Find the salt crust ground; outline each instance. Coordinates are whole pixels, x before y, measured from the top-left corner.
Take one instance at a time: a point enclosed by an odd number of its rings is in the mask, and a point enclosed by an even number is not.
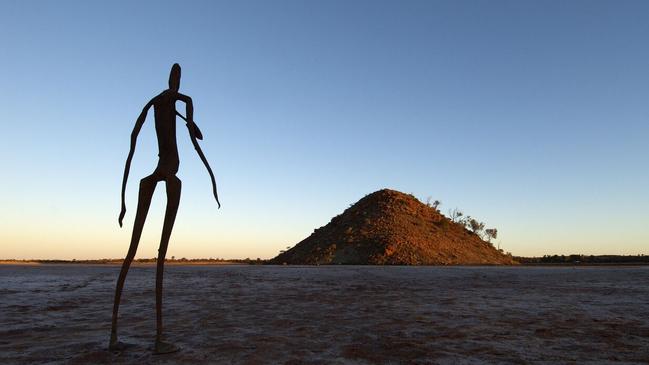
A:
[[[646,364],[649,360],[649,267],[369,267],[349,266],[307,267],[247,266],[170,266],[166,274],[165,311],[167,335],[184,348],[179,353],[160,356],[150,354],[154,331],[154,269],[150,267],[133,267],[128,277],[121,314],[120,337],[136,345],[129,351],[114,355],[106,350],[114,286],[119,268],[115,266],[11,266],[0,266],[0,363],[59,363],[82,364],[98,363],[335,364],[377,364],[580,363],[631,363]]]

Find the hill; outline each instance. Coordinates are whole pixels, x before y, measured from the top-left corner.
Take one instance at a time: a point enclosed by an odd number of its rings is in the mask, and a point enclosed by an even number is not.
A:
[[[326,225],[317,229],[308,237],[292,248],[269,261],[276,264],[350,264],[431,265],[516,264],[511,256],[505,255],[497,250],[489,243],[484,241],[476,234],[466,229],[463,224],[454,223],[434,208],[422,203],[413,196],[389,189],[382,189],[366,196],[339,215],[335,217]]]

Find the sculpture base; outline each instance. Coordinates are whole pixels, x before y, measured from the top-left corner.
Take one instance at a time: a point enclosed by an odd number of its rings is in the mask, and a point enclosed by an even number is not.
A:
[[[173,353],[179,351],[180,349],[179,347],[171,343],[165,342],[161,340],[157,339],[156,339],[154,351],[154,354],[158,355],[159,354],[164,354]]]

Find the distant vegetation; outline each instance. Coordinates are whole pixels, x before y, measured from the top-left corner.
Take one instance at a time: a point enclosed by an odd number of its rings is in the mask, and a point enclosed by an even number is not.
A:
[[[649,256],[641,254],[642,255],[590,255],[573,254],[569,255],[545,255],[542,257],[513,257],[522,264],[649,264]]]
[[[522,264],[534,265],[555,264],[577,265],[602,264],[645,264],[649,265],[649,255],[589,255],[573,254],[571,255],[545,255],[541,257],[532,257],[512,256],[515,260]],[[256,259],[227,259],[215,258],[190,259],[183,258],[179,259],[167,259],[165,263],[178,264],[200,265],[219,264],[247,264],[251,265],[262,264],[269,264],[268,260],[258,258]],[[67,260],[30,260],[0,259],[0,264],[89,264],[93,265],[98,264],[121,264],[123,259]],[[138,263],[156,263],[156,258],[145,259],[133,260]]]
[[[241,259],[204,258],[194,259],[190,259],[184,258],[176,259],[173,257],[165,259],[165,263],[176,264],[194,264],[198,265],[203,264],[264,264],[267,260],[258,258],[254,259],[249,258]],[[41,259],[25,260],[7,259],[5,260],[0,260],[0,263],[15,264],[27,263],[48,264],[121,264],[124,259],[106,259],[78,260],[74,259],[70,260],[47,260]],[[158,258],[142,258],[133,260],[136,263],[156,263]]]

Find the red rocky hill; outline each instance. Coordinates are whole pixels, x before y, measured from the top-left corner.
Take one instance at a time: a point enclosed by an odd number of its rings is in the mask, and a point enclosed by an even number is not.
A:
[[[459,223],[454,223],[435,209],[422,203],[413,196],[389,189],[384,189],[366,196],[305,239],[292,248],[272,259],[270,263],[283,264],[372,264],[407,265],[451,265],[474,264],[516,264],[511,256],[503,254]]]

